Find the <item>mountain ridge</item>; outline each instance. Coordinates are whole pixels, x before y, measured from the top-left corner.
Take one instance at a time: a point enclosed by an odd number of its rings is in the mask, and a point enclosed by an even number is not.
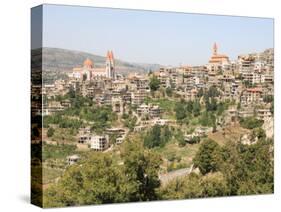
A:
[[[71,71],[75,67],[82,67],[84,60],[88,58],[93,61],[94,67],[98,68],[105,67],[106,57],[94,54],[76,50],[72,50],[59,48],[48,47],[44,47],[42,50],[42,65],[44,71]],[[157,64],[129,62],[118,59],[115,59],[115,63],[116,71],[119,73],[127,75],[129,73],[135,72],[138,73],[146,73],[150,71],[154,71],[159,69],[163,65]],[[40,54],[41,49],[32,49],[32,55]],[[33,60],[37,58],[40,57],[32,57]],[[34,60],[33,63],[37,63]]]

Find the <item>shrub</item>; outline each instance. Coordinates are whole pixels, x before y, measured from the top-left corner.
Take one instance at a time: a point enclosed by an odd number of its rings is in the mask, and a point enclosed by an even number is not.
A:
[[[52,127],[50,127],[47,132],[47,136],[50,137],[52,137],[55,131]]]
[[[241,118],[240,120],[240,124],[243,128],[252,129],[257,128],[262,126],[263,122],[262,120],[259,120],[254,117],[249,117],[245,118]]]
[[[201,173],[204,175],[210,172],[214,172],[218,170],[220,162],[221,162],[221,149],[219,145],[214,141],[210,139],[207,139],[201,144],[198,151],[193,160],[195,167],[198,167]]]

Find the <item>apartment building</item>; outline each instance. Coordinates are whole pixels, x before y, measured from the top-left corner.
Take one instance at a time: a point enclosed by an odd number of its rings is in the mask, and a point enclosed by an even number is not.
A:
[[[102,151],[106,150],[109,146],[109,136],[107,135],[101,135],[103,136],[96,135],[92,135],[91,137],[90,144],[90,148],[96,151]]]

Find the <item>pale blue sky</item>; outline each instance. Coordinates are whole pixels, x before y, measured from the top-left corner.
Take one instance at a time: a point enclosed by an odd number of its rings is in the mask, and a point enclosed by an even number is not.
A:
[[[84,51],[100,55],[105,55],[108,49],[112,49],[116,58],[131,62],[157,63],[165,65],[171,65],[188,64],[193,65],[206,64],[211,54],[211,49],[214,42],[218,42],[219,52],[229,55],[231,59],[235,59],[238,54],[248,53],[258,51],[262,51],[267,48],[272,48],[274,44],[273,37],[273,30],[274,24],[273,19],[224,16],[204,15],[181,13],[159,12],[97,8],[90,7],[43,5],[43,47],[53,47]]]

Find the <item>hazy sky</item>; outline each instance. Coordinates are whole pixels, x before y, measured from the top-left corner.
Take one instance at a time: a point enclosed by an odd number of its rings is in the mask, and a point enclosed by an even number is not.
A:
[[[173,65],[188,64],[193,65],[206,64],[211,54],[213,42],[217,42],[219,49],[219,53],[227,54],[231,59],[235,59],[238,54],[248,53],[258,51],[273,47],[273,19],[255,18],[225,16],[205,15],[178,13],[112,9],[70,6],[43,5],[43,47],[53,47],[84,51],[100,55],[105,55],[108,49],[113,50],[115,57],[130,62],[158,63],[165,65]]]

